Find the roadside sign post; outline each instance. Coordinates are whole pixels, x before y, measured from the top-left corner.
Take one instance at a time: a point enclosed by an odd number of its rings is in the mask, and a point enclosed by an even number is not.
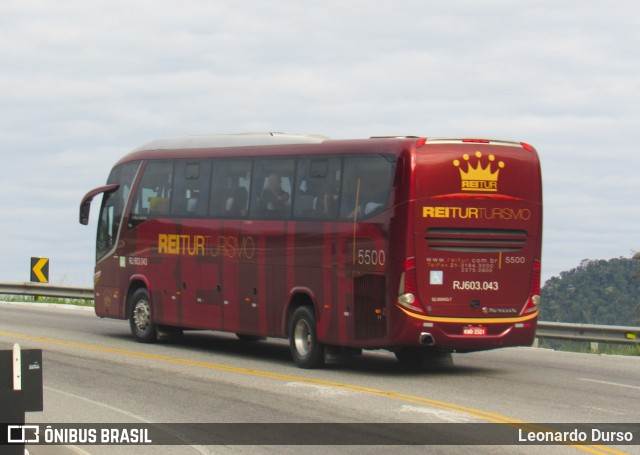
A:
[[[12,355],[13,364],[12,368],[13,372],[13,390],[19,391],[22,390],[21,371],[21,351],[20,346],[16,343],[13,348]]]
[[[19,345],[15,344],[12,350],[0,350],[0,453],[10,455],[24,455],[25,423],[25,412],[43,411],[42,350],[36,349],[21,350]]]

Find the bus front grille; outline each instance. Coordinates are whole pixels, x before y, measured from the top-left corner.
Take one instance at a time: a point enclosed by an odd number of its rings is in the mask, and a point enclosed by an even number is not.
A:
[[[354,278],[354,330],[355,338],[359,340],[364,340],[384,338],[386,334],[386,290],[385,275],[367,274]]]
[[[425,239],[430,250],[461,252],[515,252],[520,251],[525,247],[527,239],[527,231],[522,230],[504,229],[460,228],[428,228]]]

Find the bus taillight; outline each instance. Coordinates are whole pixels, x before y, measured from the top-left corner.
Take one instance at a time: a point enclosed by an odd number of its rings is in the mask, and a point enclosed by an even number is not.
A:
[[[531,282],[531,287],[528,300],[522,312],[523,315],[531,313],[538,310],[538,307],[540,303],[541,281],[541,262],[538,260],[534,260],[533,264],[533,268]]]
[[[476,143],[489,144],[490,142],[490,140],[484,139],[470,138],[466,138],[468,139],[462,139],[462,142],[465,143]]]
[[[404,266],[401,276],[398,294],[397,303],[401,306],[414,312],[423,313],[425,312],[417,301],[417,281],[415,263],[415,257],[405,259]]]
[[[534,147],[527,143],[521,142],[521,146],[526,150],[530,152],[536,152],[536,150]]]

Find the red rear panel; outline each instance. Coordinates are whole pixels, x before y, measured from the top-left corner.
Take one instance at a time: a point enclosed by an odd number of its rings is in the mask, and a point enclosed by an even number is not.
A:
[[[535,150],[513,143],[497,142],[429,141],[417,150],[414,193],[415,251],[418,298],[426,313],[424,320],[441,327],[442,333],[435,337],[436,344],[445,345],[460,349],[484,349],[501,345],[530,344],[538,310],[531,303],[532,294],[539,294],[539,278],[542,216],[540,168]]]

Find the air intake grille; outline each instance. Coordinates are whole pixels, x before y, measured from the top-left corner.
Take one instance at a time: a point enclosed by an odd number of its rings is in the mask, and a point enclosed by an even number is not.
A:
[[[386,336],[386,287],[384,275],[378,275],[369,274],[354,278],[354,329],[355,339],[364,340],[383,338]]]
[[[521,251],[525,246],[527,239],[527,232],[523,230],[497,229],[459,228],[431,228],[426,231],[426,239],[429,249],[442,251],[465,252],[514,252]]]

